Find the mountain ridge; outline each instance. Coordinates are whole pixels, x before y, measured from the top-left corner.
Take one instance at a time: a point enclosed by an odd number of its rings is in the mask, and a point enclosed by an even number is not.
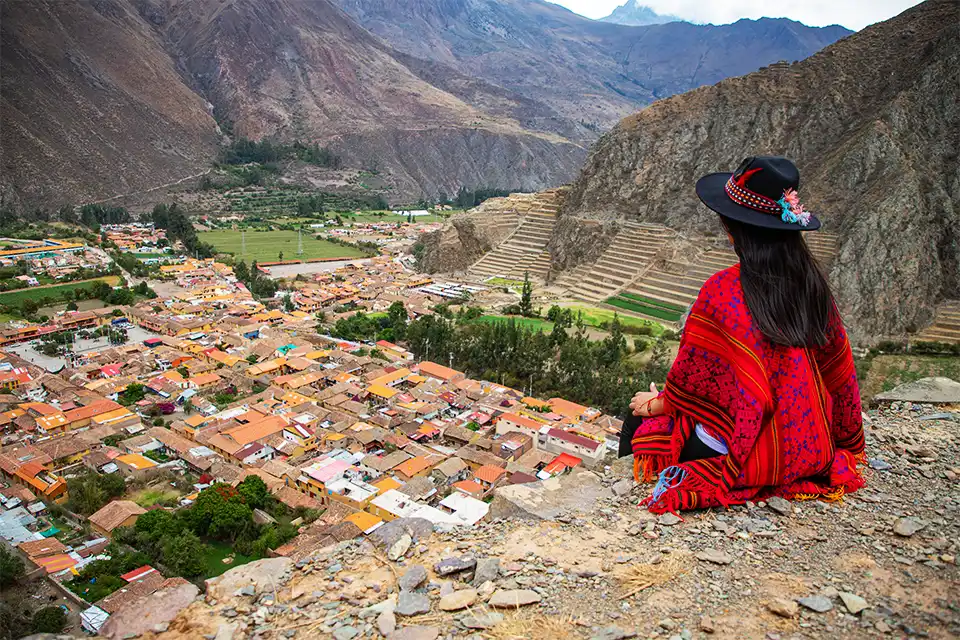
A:
[[[659,14],[649,7],[641,4],[636,0],[628,0],[624,4],[614,9],[610,14],[599,21],[608,22],[630,26],[644,26],[684,20],[676,16]]]

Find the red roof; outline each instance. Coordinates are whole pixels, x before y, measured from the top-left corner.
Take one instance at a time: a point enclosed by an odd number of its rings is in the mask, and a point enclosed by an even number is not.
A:
[[[128,582],[132,582],[148,574],[157,571],[152,566],[146,565],[119,576],[124,580]]]
[[[492,484],[498,481],[507,472],[503,468],[491,465],[484,465],[479,467],[475,473],[475,477],[485,482]]]
[[[598,442],[589,438],[555,428],[548,431],[548,436],[560,439],[575,445],[581,446],[589,450],[594,451],[602,445]]]

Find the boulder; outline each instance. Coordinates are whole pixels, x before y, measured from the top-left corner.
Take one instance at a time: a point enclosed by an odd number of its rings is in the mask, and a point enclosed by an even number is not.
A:
[[[292,559],[285,557],[278,557],[259,560],[234,568],[219,576],[206,580],[206,592],[208,597],[218,600],[231,596],[247,586],[247,593],[253,588],[251,595],[255,597],[266,592],[271,592],[286,584],[291,577],[294,564]]]
[[[878,394],[874,399],[883,402],[909,402],[933,404],[951,404],[960,403],[960,383],[949,378],[936,377],[932,378],[925,378],[912,382],[902,384],[889,391]]]
[[[194,602],[200,591],[195,585],[185,581],[178,581],[168,587],[160,589],[149,595],[130,602],[111,615],[98,632],[100,636],[114,640],[119,640],[130,635],[141,635],[158,627],[171,622],[184,609]]]
[[[588,513],[594,511],[597,503],[601,499],[613,497],[612,491],[601,483],[599,476],[587,470],[581,470],[562,476],[556,477],[537,483],[512,485],[498,488],[491,504],[488,516],[491,520],[504,519],[532,521],[547,520],[555,520],[562,514]]]
[[[369,535],[369,539],[375,546],[384,551],[392,548],[404,535],[408,535],[416,543],[429,537],[433,531],[433,524],[428,520],[421,518],[400,518],[383,524]]]

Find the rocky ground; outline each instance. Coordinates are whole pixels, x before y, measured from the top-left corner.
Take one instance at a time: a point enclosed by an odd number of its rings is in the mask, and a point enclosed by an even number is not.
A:
[[[635,505],[649,490],[630,481],[627,459],[597,475],[582,473],[542,487],[498,497],[493,511],[500,519],[466,531],[432,533],[425,521],[399,520],[385,526],[368,539],[345,542],[303,560],[270,559],[235,569],[208,584],[209,589],[158,634],[163,640],[236,640],[242,638],[387,638],[391,640],[480,639],[759,638],[952,638],[960,635],[960,583],[956,563],[960,525],[959,414],[925,406],[896,403],[872,414],[868,431],[868,487],[838,503],[772,501],[729,509],[655,517]]]

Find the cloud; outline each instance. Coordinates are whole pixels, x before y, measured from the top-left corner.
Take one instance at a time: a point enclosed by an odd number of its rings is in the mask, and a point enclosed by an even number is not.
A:
[[[823,26],[839,24],[854,30],[891,18],[912,6],[919,4],[919,0],[810,0],[781,0],[774,9],[768,0],[639,0],[660,14],[673,15],[696,22],[720,24],[730,23],[742,18],[785,17],[813,26]],[[608,15],[627,0],[551,0],[581,14],[596,19]]]

